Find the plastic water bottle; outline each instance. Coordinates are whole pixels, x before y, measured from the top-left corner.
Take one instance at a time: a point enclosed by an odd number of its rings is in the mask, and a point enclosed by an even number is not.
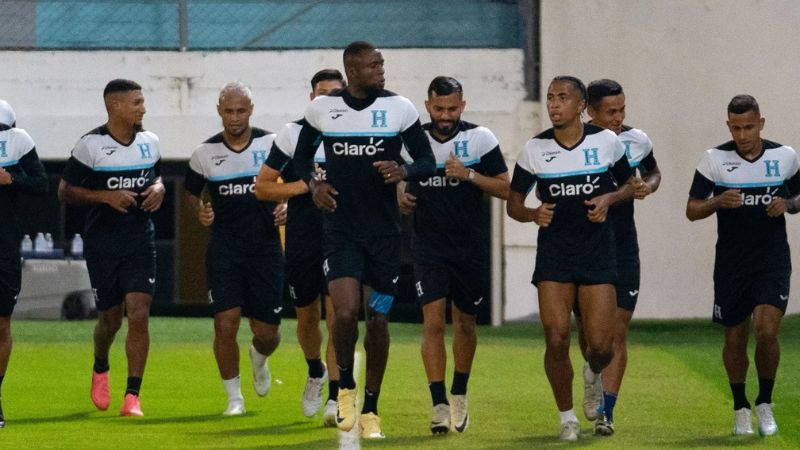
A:
[[[24,254],[29,254],[33,252],[33,242],[30,236],[31,235],[25,234],[21,242],[21,253]]]
[[[46,233],[45,235],[46,249],[46,253],[52,253],[54,249],[54,245],[53,240],[51,233]]]
[[[35,254],[43,254],[47,252],[47,245],[44,234],[40,232],[36,234],[34,242],[34,246],[33,250]]]
[[[81,258],[83,254],[83,250],[84,246],[83,240],[80,234],[74,234],[71,244],[70,253],[73,258]]]

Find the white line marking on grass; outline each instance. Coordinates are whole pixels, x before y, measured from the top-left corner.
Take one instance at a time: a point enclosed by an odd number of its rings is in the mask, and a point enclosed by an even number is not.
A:
[[[359,414],[357,412],[356,421],[353,427],[349,432],[339,431],[339,450],[360,450],[360,429],[358,421]],[[355,378],[359,372],[359,368],[362,354],[359,352],[354,352],[353,368],[352,372]],[[356,412],[359,411],[358,407],[359,399],[358,390],[356,393]]]

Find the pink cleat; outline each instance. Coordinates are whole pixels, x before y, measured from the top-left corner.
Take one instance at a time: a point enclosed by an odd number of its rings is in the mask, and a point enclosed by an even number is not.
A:
[[[93,371],[92,375],[91,396],[92,401],[98,410],[103,411],[108,409],[110,402],[109,377],[109,372],[97,373]]]
[[[124,400],[120,413],[121,416],[126,416],[139,417],[143,416],[143,412],[141,410],[139,397],[133,394],[126,394]]]

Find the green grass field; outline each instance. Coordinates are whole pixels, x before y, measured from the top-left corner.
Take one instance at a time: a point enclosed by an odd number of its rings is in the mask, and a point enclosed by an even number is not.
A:
[[[321,427],[321,417],[309,419],[302,416],[299,400],[305,379],[305,363],[294,336],[295,321],[283,321],[283,342],[269,362],[274,382],[268,397],[258,398],[252,390],[249,363],[246,354],[249,330],[241,331],[243,389],[248,411],[244,417],[222,418],[226,400],[211,352],[212,328],[211,319],[154,318],[151,325],[151,352],[142,390],[143,419],[117,417],[125,383],[124,334],[117,339],[111,354],[112,404],[108,412],[96,412],[88,396],[92,357],[91,332],[94,322],[13,322],[15,346],[3,389],[3,405],[8,425],[0,433],[0,446],[11,449],[28,448],[337,448],[338,431]],[[780,434],[767,439],[731,437],[732,405],[721,360],[721,329],[707,321],[633,322],[628,370],[615,414],[617,434],[609,438],[592,437],[590,423],[584,420],[578,446],[609,448],[718,448],[750,446],[800,448],[800,384],[796,382],[800,367],[800,316],[790,316],[783,321],[781,341],[783,350],[775,398]],[[496,329],[483,327],[479,330],[479,346],[470,386],[470,428],[462,435],[431,436],[427,427],[431,405],[418,347],[420,324],[391,324],[392,348],[379,406],[386,441],[361,443],[363,447],[460,449],[564,447],[556,438],[558,415],[542,367],[544,346],[540,325],[511,325]],[[757,387],[754,368],[751,364],[747,397],[754,399]],[[582,391],[576,376],[576,407],[579,412]],[[579,353],[573,344],[573,363],[580,368]]]

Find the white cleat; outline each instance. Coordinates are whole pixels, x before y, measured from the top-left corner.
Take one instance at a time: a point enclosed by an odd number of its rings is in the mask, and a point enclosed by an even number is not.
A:
[[[565,441],[569,441],[573,442],[578,440],[578,436],[580,431],[579,424],[577,421],[569,421],[561,424],[560,426],[559,439]]]
[[[229,401],[227,409],[223,413],[224,416],[235,416],[242,415],[246,412],[243,398],[235,400]]]
[[[733,435],[737,436],[744,435],[753,435],[752,421],[751,416],[751,410],[748,408],[742,408],[734,411],[734,420]]]
[[[451,426],[451,412],[450,405],[443,403],[441,403],[434,406],[432,412],[432,417],[430,427],[432,434],[436,435],[439,434],[447,434]]]
[[[326,403],[323,415],[324,425],[326,427],[337,427],[337,422],[336,418],[338,409],[338,405],[337,400],[329,399]]]
[[[269,391],[271,384],[271,376],[268,367],[267,358],[262,355],[251,345],[249,351],[253,372],[253,385],[256,393],[260,396],[266,396]],[[258,363],[262,359],[264,360],[263,364]]]
[[[600,374],[595,374],[591,369],[587,361],[583,368],[584,391],[583,410],[586,418],[591,421],[595,420],[599,418],[599,409],[601,405],[603,397],[602,378]]]
[[[451,395],[450,403],[451,419],[451,425],[452,429],[460,433],[465,432],[469,425],[468,404],[466,395]]]
[[[775,420],[772,408],[772,404],[766,403],[762,403],[755,406],[755,414],[757,419],[759,432],[760,436],[772,436],[778,432],[778,426]]]
[[[302,397],[302,404],[303,414],[307,417],[313,417],[319,410],[322,406],[323,397],[322,397],[324,386],[328,380],[327,369],[322,377],[316,378],[308,377]]]

